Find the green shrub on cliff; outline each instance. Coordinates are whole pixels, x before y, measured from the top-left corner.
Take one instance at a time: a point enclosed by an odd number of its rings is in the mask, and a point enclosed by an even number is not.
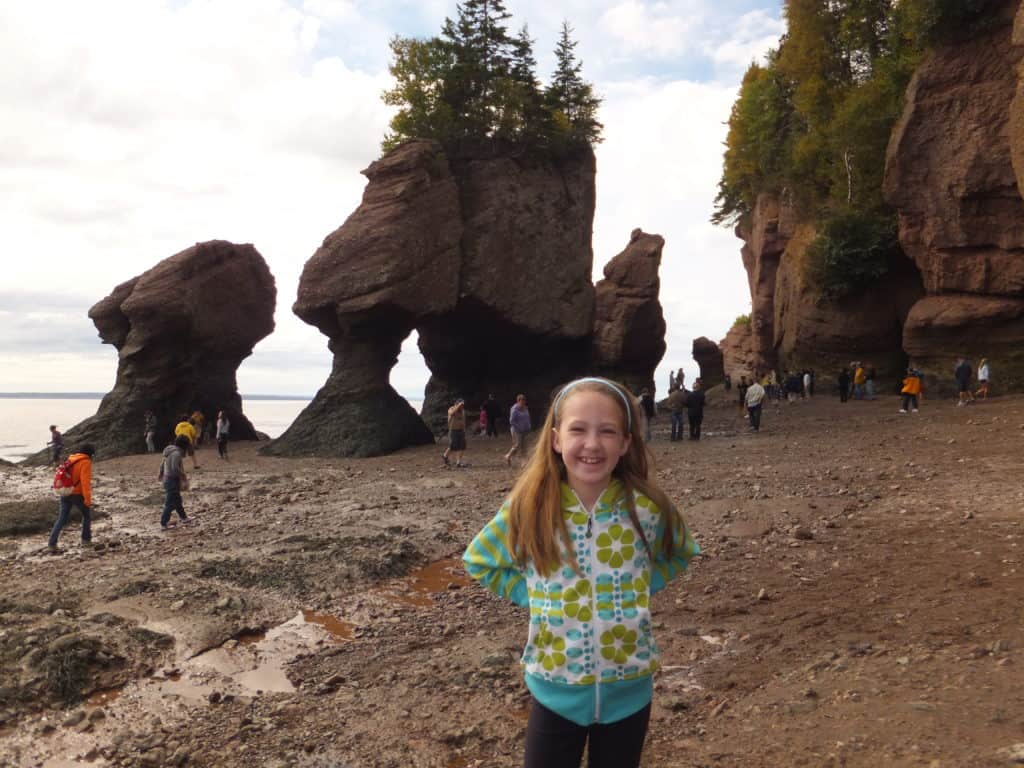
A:
[[[559,152],[600,142],[602,127],[596,116],[601,102],[583,76],[570,25],[564,21],[555,51],[556,65],[549,87],[543,89],[537,77],[532,40],[525,25],[515,37],[509,34],[506,23],[511,17],[502,0],[467,0],[457,5],[457,19],[446,19],[440,36],[424,39],[395,37],[390,42],[392,61],[389,68],[396,84],[381,95],[385,103],[398,108],[381,147],[386,151],[411,138],[433,138],[448,147],[467,140],[493,139],[519,145]]]
[[[730,225],[752,212],[759,193],[774,193],[793,205],[799,217],[818,222],[821,234],[808,261],[811,281],[819,286],[826,297],[837,298],[858,293],[887,270],[893,247],[894,213],[883,203],[882,188],[887,144],[911,76],[927,48],[961,34],[970,34],[989,21],[996,0],[786,0],[784,9],[788,30],[764,65],[752,64],[745,75],[730,117],[722,174],[711,221]]]
[[[886,219],[876,214],[848,210],[832,215],[823,222],[818,235],[808,248],[806,254],[806,275],[825,299],[835,301],[858,294],[889,272],[893,260],[901,256],[895,215]]]

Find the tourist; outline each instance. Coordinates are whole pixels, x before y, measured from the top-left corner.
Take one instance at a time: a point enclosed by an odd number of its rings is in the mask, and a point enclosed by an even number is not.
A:
[[[49,456],[50,465],[59,466],[61,463],[64,445],[63,437],[56,425],[50,425],[49,427],[50,439],[46,446],[50,449]]]
[[[460,468],[468,466],[462,462],[462,456],[466,448],[466,426],[465,401],[460,398],[447,411],[448,421],[449,445],[441,456],[445,467],[452,466],[450,457],[455,459],[455,467]]]
[[[869,364],[866,369],[865,378],[865,384],[867,401],[874,401],[876,371],[873,365]]]
[[[765,389],[755,380],[746,390],[745,404],[747,409],[750,421],[750,428],[755,432],[759,432],[763,401],[765,397]]]
[[[808,395],[813,398],[815,387],[815,381],[816,375],[814,369],[811,369],[808,371],[809,375],[809,386]]]
[[[676,375],[676,386],[680,389],[685,388],[685,374],[683,369],[679,368]]]
[[[230,420],[222,409],[218,414],[216,425],[216,439],[219,458],[224,460],[228,460],[228,456],[227,447],[229,438],[230,426]]]
[[[201,411],[197,409],[192,414],[189,420],[193,426],[195,431],[195,435],[193,441],[193,445],[196,447],[202,445],[204,438],[205,417]]]
[[[848,401],[849,391],[851,380],[849,371],[846,367],[840,370],[837,381],[840,399],[841,403],[845,403]]]
[[[477,426],[475,433],[476,435],[481,436],[486,435],[488,421],[483,404],[481,404],[478,415]]]
[[[147,449],[147,453],[152,453],[156,452],[155,441],[156,421],[155,416],[151,410],[146,410],[144,416],[144,437]]]
[[[804,369],[802,376],[802,398],[808,398],[812,396],[811,387],[811,375],[809,370]]]
[[[668,393],[670,395],[678,389],[677,379],[674,371],[670,369],[669,376]]]
[[[866,372],[864,366],[859,362],[854,363],[853,388],[853,395],[855,400],[859,400],[863,399],[865,392]]]
[[[91,543],[91,489],[92,459],[96,449],[90,444],[84,444],[78,451],[71,454],[68,459],[71,469],[71,475],[73,486],[71,493],[60,497],[58,517],[51,531],[48,542],[48,551],[55,554],[59,551],[57,546],[60,533],[69,521],[72,508],[77,507],[82,515],[81,541],[83,547],[89,547]]]
[[[967,405],[972,397],[971,390],[972,368],[970,363],[964,358],[959,358],[954,371],[954,374],[958,389],[958,399],[957,406],[960,407]]]
[[[975,394],[978,399],[987,399],[989,387],[989,367],[987,358],[982,357],[979,362],[977,374],[978,378],[979,387]]]
[[[746,395],[749,385],[747,381],[746,375],[741,375],[740,381],[737,387],[739,408],[742,414],[746,415]]]
[[[186,436],[190,442],[187,448],[187,455],[191,457],[194,470],[199,468],[195,456],[195,448],[197,437],[195,428],[187,415],[183,415],[176,426],[174,432],[174,437]]]
[[[903,385],[901,391],[902,399],[901,414],[906,414],[909,408],[913,413],[918,413],[918,399],[922,393],[921,373],[911,366],[907,370],[907,374],[903,381]]]
[[[497,437],[497,421],[501,412],[501,408],[495,399],[494,394],[489,394],[487,399],[483,406],[486,415],[487,423],[486,435],[490,436]]]
[[[652,423],[655,417],[656,411],[654,400],[650,392],[647,388],[643,388],[640,397],[640,403],[644,419],[644,438],[645,442],[650,443],[652,439]]]
[[[525,394],[519,394],[510,410],[509,420],[512,439],[512,447],[504,456],[506,463],[510,465],[513,455],[525,453],[526,448],[525,441],[528,433],[532,427],[529,411],[527,407]]]
[[[463,557],[467,573],[496,594],[530,610],[529,635],[523,656],[527,686],[532,696],[525,736],[525,768],[578,766],[588,742],[591,766],[638,767],[651,713],[652,675],[659,665],[651,632],[650,597],[684,569],[700,550],[678,512],[655,481],[639,428],[642,415],[626,389],[605,379],[584,378],[564,386],[555,399],[529,463],[499,512],[471,542]]]
[[[701,427],[703,419],[703,414],[705,402],[705,396],[703,389],[702,380],[699,378],[695,380],[693,389],[689,394],[686,400],[690,437],[690,440],[699,440],[701,435]]]
[[[724,388],[726,392],[730,392],[732,387],[732,382],[730,374],[724,374]]]
[[[190,445],[189,438],[183,434],[177,436],[172,444],[167,446],[164,450],[158,478],[162,482],[165,493],[164,504],[160,521],[161,530],[167,530],[172,510],[177,511],[180,521],[186,523],[190,521],[184,509],[181,491],[188,488],[188,480],[184,467],[184,457]]]
[[[668,396],[668,407],[670,412],[671,424],[671,432],[670,441],[676,441],[681,440],[684,434],[683,417],[686,410],[689,394],[685,389],[677,388]]]

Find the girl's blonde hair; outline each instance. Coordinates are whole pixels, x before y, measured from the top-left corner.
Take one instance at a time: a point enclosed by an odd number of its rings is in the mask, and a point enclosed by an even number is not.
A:
[[[629,448],[619,460],[612,473],[621,482],[630,519],[652,562],[655,556],[637,517],[634,493],[643,494],[655,504],[664,521],[663,553],[670,556],[678,536],[686,537],[685,525],[678,510],[652,479],[653,459],[643,441],[642,418],[638,402],[621,384],[608,380],[585,379],[570,383],[556,390],[535,447],[525,469],[517,480],[510,496],[509,544],[513,556],[522,568],[528,560],[542,576],[547,577],[562,564],[558,544],[561,537],[575,572],[581,574],[562,511],[561,483],[568,478],[563,458],[552,448],[552,433],[560,424],[560,415],[567,400],[576,394],[589,391],[604,394],[619,409],[621,430],[631,436]]]

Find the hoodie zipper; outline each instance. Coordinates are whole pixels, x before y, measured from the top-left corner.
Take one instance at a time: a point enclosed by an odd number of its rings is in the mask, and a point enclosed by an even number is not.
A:
[[[595,652],[595,664],[594,701],[594,708],[593,723],[599,722],[600,714],[600,677],[599,673],[600,659],[600,653]],[[585,536],[589,541],[593,536],[594,511],[598,505],[604,492],[599,496],[592,509],[588,509],[573,489],[573,493],[580,506],[587,510],[588,518]],[[597,614],[596,607],[596,585],[591,589],[590,598],[590,611],[595,625]],[[597,569],[597,565],[594,561],[593,547],[588,544],[588,561],[594,573]],[[596,652],[596,635],[595,637],[595,650]]]

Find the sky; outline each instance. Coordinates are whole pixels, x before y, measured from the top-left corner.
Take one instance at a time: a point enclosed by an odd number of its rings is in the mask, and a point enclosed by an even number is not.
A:
[[[378,97],[388,86],[388,41],[393,35],[429,37],[457,10],[452,0],[35,0],[0,3],[0,39],[5,75],[0,81],[0,221],[5,244],[0,289],[0,392],[109,391],[115,382],[117,350],[101,343],[86,311],[119,284],[197,242],[215,239],[254,244],[276,277],[276,328],[239,367],[239,389],[244,394],[314,394],[332,368],[326,337],[291,314],[303,264],[359,204],[366,180],[359,172],[377,158],[391,112]],[[737,316],[749,312],[750,300],[738,242],[731,230],[710,224],[729,112],[744,70],[776,44],[783,30],[779,0],[507,0],[513,29],[528,23],[543,80],[553,67],[552,51],[563,18],[573,25],[585,76],[603,99],[604,142],[597,147],[597,201],[593,237],[595,281],[635,227],[664,236],[660,297],[667,324],[667,352],[656,373],[659,390],[665,391],[669,369],[686,368],[688,381],[697,373],[690,346],[698,335],[720,341]],[[429,374],[410,336],[390,379],[402,395],[419,399]]]

